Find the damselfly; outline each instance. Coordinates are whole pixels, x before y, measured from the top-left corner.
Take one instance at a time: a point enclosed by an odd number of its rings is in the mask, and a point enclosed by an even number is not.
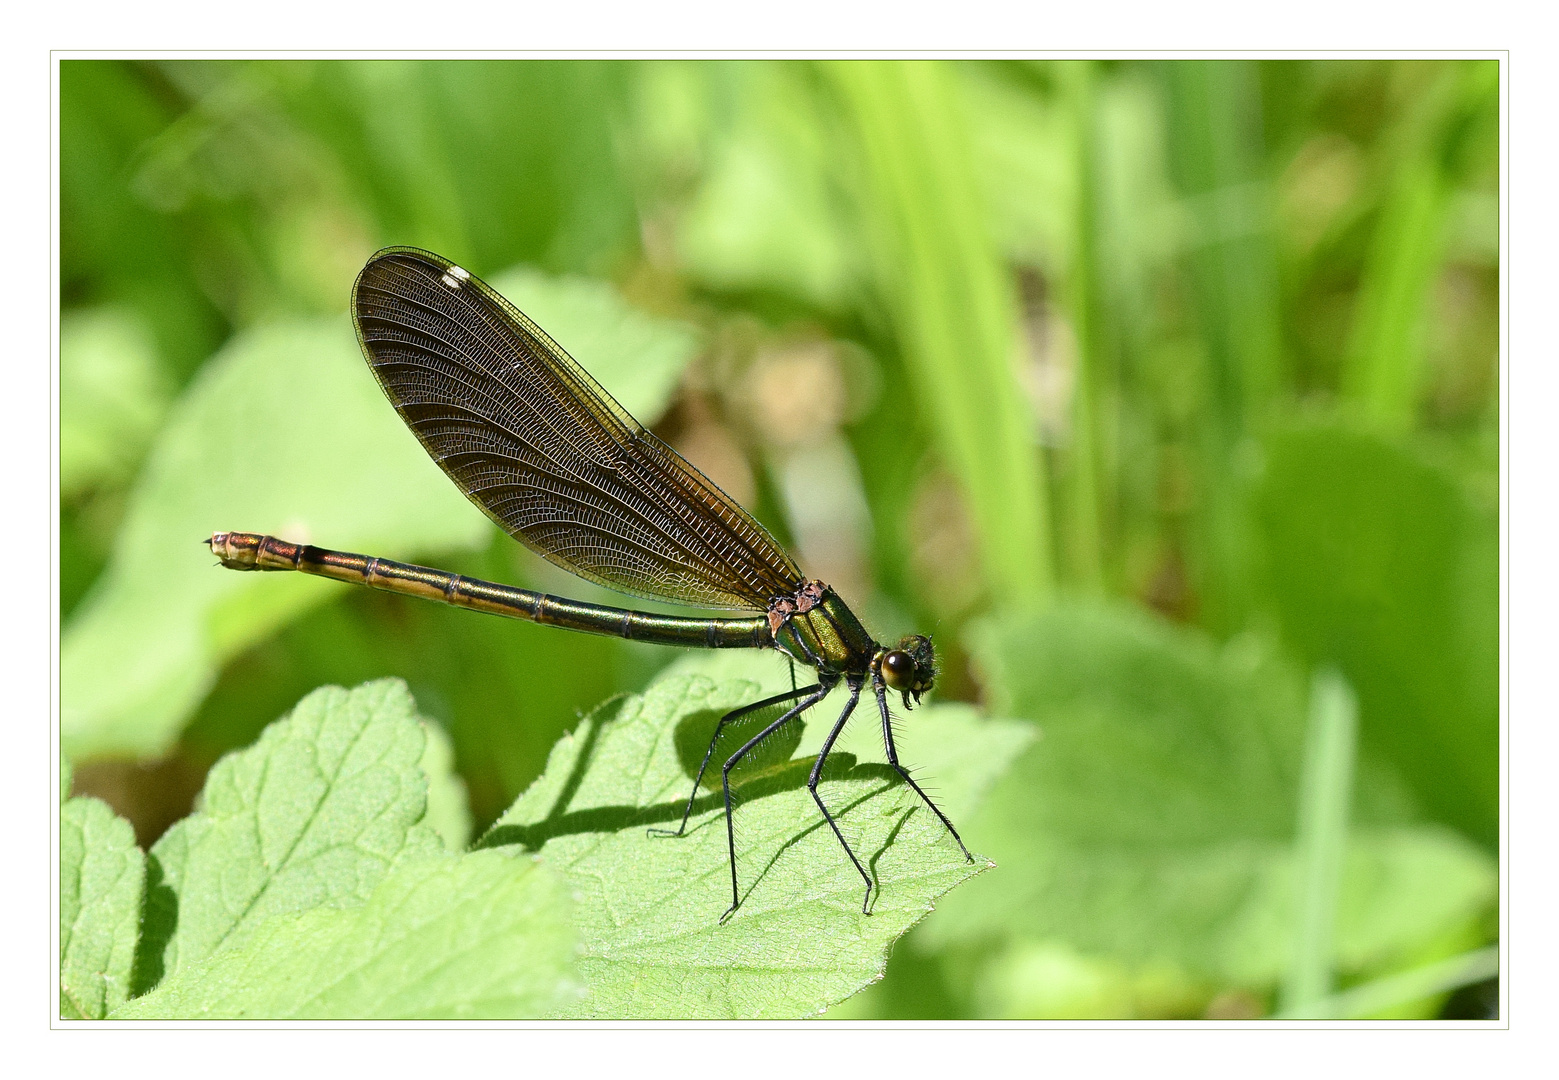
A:
[[[729,712],[717,724],[677,830],[651,830],[682,836],[723,728],[765,710],[783,707],[782,713],[722,762],[722,775],[734,912],[739,903],[730,773],[748,754],[843,683],[848,696],[809,773],[807,789],[866,885],[862,912],[868,910],[873,882],[818,791],[823,767],[864,691],[874,699],[889,764],[939,819],[972,862],[956,829],[899,762],[887,694],[897,690],[907,710],[931,689],[937,671],[931,639],[910,634],[888,649],[877,642],[829,585],[808,579],[762,526],[679,454],[639,424],[550,337],[488,285],[443,257],[403,246],[380,251],[367,262],[352,290],[352,316],[365,357],[391,403],[434,461],[489,518],[536,553],[576,575],[627,594],[697,607],[758,612],[743,618],[676,617],[579,602],[415,565],[309,546],[254,533],[218,532],[206,541],[225,567],[238,570],[293,570],[571,630],[682,647],[773,649],[816,671],[816,682]]]

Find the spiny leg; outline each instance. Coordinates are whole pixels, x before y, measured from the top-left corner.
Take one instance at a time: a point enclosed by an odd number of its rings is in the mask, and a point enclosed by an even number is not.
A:
[[[974,862],[973,858],[952,823],[927,795],[899,762],[893,738],[889,707],[886,698],[886,687],[880,677],[874,677],[873,686],[881,717],[886,754],[891,765],[935,814],[952,835],[965,855],[967,861]]]
[[[651,827],[646,832],[652,835],[682,836],[692,811],[702,779],[724,726],[729,722],[742,716],[813,692],[821,688],[819,683],[813,686],[773,696],[728,712],[718,721],[693,784],[681,824],[674,830]]]
[[[807,786],[814,800],[848,856],[865,882],[866,890],[863,900],[863,914],[867,914],[872,886],[871,879],[851,848],[817,790],[823,766],[835,742],[856,706],[862,688],[860,682],[851,682],[850,695],[841,714],[822,747],[811,771]]]
[[[778,719],[766,727],[734,753],[722,767],[722,779],[728,837],[729,859],[732,880],[733,902],[721,918],[722,922],[734,912],[739,904],[739,893],[735,861],[734,822],[729,776],[736,764],[770,735],[825,697],[837,681],[837,679],[816,685],[808,696],[799,702]],[[784,698],[790,695],[780,695]]]

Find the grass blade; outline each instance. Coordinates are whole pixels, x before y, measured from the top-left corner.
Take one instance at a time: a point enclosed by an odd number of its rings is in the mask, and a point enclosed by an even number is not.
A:
[[[1300,810],[1297,842],[1299,858],[1298,876],[1299,898],[1294,955],[1282,991],[1284,1015],[1322,1017],[1327,1014],[1315,1011],[1331,989],[1339,893],[1349,830],[1349,817],[1357,737],[1357,703],[1351,687],[1335,669],[1322,668],[1312,682],[1311,709],[1300,795]]]
[[[1497,976],[1499,972],[1499,951],[1497,946],[1491,946],[1459,955],[1406,972],[1371,981],[1313,1003],[1306,1016],[1293,1018],[1321,1017],[1339,1019],[1368,1018],[1391,1010],[1403,1004],[1449,992]]]
[[[859,143],[861,171],[858,179],[879,287],[887,301],[924,414],[969,503],[976,526],[987,589],[1000,602],[1016,605],[1045,601],[1052,591],[1054,578],[1048,503],[1032,428],[1014,373],[1015,303],[998,252],[990,237],[953,74],[942,63],[849,62],[825,66],[843,99]]]

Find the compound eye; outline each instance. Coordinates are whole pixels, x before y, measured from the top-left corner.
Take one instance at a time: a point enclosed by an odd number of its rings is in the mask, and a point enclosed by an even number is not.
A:
[[[916,666],[912,657],[905,651],[898,649],[887,652],[881,664],[884,681],[895,690],[909,690],[914,684]]]

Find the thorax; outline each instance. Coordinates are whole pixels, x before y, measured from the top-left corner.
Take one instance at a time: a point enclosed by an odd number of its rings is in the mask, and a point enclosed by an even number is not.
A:
[[[771,603],[768,614],[776,648],[798,661],[823,672],[835,674],[864,674],[880,647],[836,593],[822,582],[809,580],[792,596]]]

